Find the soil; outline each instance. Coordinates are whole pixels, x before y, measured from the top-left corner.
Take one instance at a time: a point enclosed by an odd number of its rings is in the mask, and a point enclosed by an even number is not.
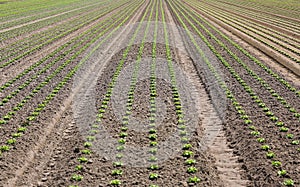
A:
[[[9,150],[0,156],[0,186],[111,186],[110,181],[117,179],[121,180],[123,186],[147,186],[154,185],[170,187],[177,186],[217,186],[228,187],[251,186],[281,186],[284,179],[294,178],[295,186],[299,185],[300,167],[298,146],[291,144],[285,133],[281,132],[239,83],[202,41],[195,40],[207,57],[210,62],[215,63],[215,67],[251,120],[276,155],[275,159],[267,159],[265,151],[261,149],[261,145],[253,135],[224,93],[216,91],[223,91],[211,78],[204,61],[193,56],[196,49],[173,10],[182,10],[177,5],[178,1],[170,1],[152,5],[150,0],[146,0],[113,36],[103,43],[103,37],[76,58],[28,100],[20,110],[5,124],[0,127],[0,145],[4,145],[14,132],[22,125],[33,110],[44,100],[60,81],[87,56],[99,43],[100,47],[77,72],[74,78],[67,83],[30,125],[25,132]],[[0,101],[41,70],[58,58],[57,62],[36,78],[0,108],[0,116],[4,116],[61,65],[90,41],[104,29],[99,29],[105,18],[115,15],[112,19],[117,21],[120,7],[91,23],[47,46],[34,54],[29,55],[12,65],[1,69],[0,86],[49,54],[63,44],[69,42],[79,34],[91,28],[95,28],[92,33],[75,41],[27,74],[0,93]],[[221,46],[198,24],[191,20],[194,27],[182,16],[182,20],[196,37],[195,27],[216,50],[251,88],[279,119],[285,123],[296,140],[300,138],[299,119],[287,108],[282,104]],[[196,19],[210,32],[283,98],[296,110],[300,112],[299,97],[249,58],[200,19]],[[300,81],[298,77],[252,45],[236,35],[202,12],[203,18],[213,25],[248,51],[273,71],[285,79],[299,91]],[[158,10],[158,21],[162,22],[162,7],[165,14],[167,36],[164,32],[164,27],[159,26],[157,36],[155,74],[156,89],[155,102],[157,109],[154,122],[149,121],[154,112],[150,112],[150,74],[153,63],[152,58],[153,37],[155,29],[150,25],[146,38],[140,33],[146,33],[146,26],[139,27],[137,23],[141,22],[148,6],[150,10],[143,20],[155,21],[155,15]],[[186,132],[178,131],[179,124],[174,99],[171,72],[173,67],[183,109],[186,128]],[[182,135],[178,132],[186,133],[194,154],[190,157],[196,161],[193,166],[197,169],[195,173],[187,173],[188,167],[182,148],[186,144],[181,142]],[[121,70],[101,122],[94,120],[106,97],[111,83],[120,66]],[[129,116],[129,122],[124,150],[115,151],[125,116]],[[149,135],[149,128],[155,129],[157,133],[158,150],[156,154],[150,153],[151,149]],[[130,115],[125,114],[130,86],[133,82],[135,86],[133,93],[133,101]],[[93,136],[98,140],[92,143],[91,154],[82,154],[82,150],[88,149],[85,145],[88,136]],[[196,185],[187,180],[195,175],[201,180]],[[111,175],[115,168],[122,169],[123,174],[119,176]],[[79,181],[70,180],[74,174],[79,174],[84,178]],[[283,165],[277,168],[271,165],[274,160],[280,161]],[[289,173],[282,177],[276,173],[284,168]],[[140,29],[134,42],[129,44],[136,29]],[[157,173],[159,178],[152,180],[148,177],[152,173]],[[125,164],[119,168],[113,165],[116,160]],[[83,156],[87,158],[87,163],[81,163],[77,160]],[[150,169],[151,164],[156,164],[160,167],[156,170]],[[80,164],[84,166],[82,170],[74,170]],[[124,154],[121,159],[115,157],[120,153]],[[170,45],[166,48],[166,35]],[[136,82],[132,78],[136,70]],[[151,156],[155,156],[157,160],[150,160]],[[97,124],[98,131],[92,131]],[[168,64],[167,53],[171,56]],[[141,37],[147,40],[141,43]],[[149,17],[151,9],[154,13]],[[122,21],[115,22],[117,26]],[[119,62],[125,62],[121,67]]]

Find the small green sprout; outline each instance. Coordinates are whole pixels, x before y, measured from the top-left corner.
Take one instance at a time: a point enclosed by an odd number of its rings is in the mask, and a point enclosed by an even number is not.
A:
[[[91,147],[92,145],[93,144],[89,142],[85,142],[84,145],[84,147]]]
[[[77,181],[81,181],[83,178],[83,176],[75,174],[73,176],[72,174],[71,180]]]
[[[191,144],[186,144],[183,146],[183,150],[187,150],[193,147],[192,146]]]
[[[187,159],[185,162],[185,164],[190,165],[196,164],[196,160],[192,159]]]
[[[151,148],[149,152],[152,154],[158,153],[157,152],[157,148]]]
[[[291,179],[287,179],[282,183],[286,186],[294,186],[294,181]]]
[[[272,166],[277,167],[279,167],[283,164],[279,161],[272,161]]]
[[[154,162],[158,160],[155,156],[151,156],[149,159],[150,162]]]
[[[83,166],[82,165],[78,165],[75,167],[76,168],[74,169],[78,171],[83,169]]]
[[[121,181],[117,179],[110,181],[111,186],[112,185],[116,185],[115,186],[121,185]]]
[[[275,153],[271,152],[267,152],[269,153],[266,153],[267,158],[270,159],[275,157]]]
[[[186,150],[185,150],[182,155],[185,157],[191,157],[194,153],[192,151]]]
[[[289,129],[286,127],[281,127],[280,130],[280,132],[287,132]]]
[[[122,175],[123,174],[122,170],[117,170],[119,169],[115,170],[112,170],[112,175]]]
[[[270,146],[268,145],[262,145],[261,148],[262,149],[266,151],[270,149]]]
[[[128,136],[128,134],[124,132],[121,132],[119,135],[119,137],[123,138]]]
[[[19,133],[24,133],[26,131],[26,127],[19,127],[17,131]]]
[[[197,168],[196,168],[192,166],[188,168],[187,171],[189,173],[193,173],[197,172]]]
[[[85,149],[80,151],[82,152],[80,153],[85,154],[91,154],[92,151],[87,149]]]
[[[10,147],[6,145],[4,145],[0,147],[0,151],[3,152],[11,150],[10,149]]]
[[[281,170],[277,172],[279,176],[283,176],[287,174],[287,171],[285,170]]]
[[[158,178],[160,176],[158,174],[154,173],[150,173],[149,175],[149,179],[152,180],[154,180]]]
[[[124,166],[123,165],[123,163],[121,162],[115,162],[114,161],[113,166],[118,167]]]
[[[80,157],[79,159],[78,157],[78,161],[81,163],[87,162],[88,160],[88,159],[84,157]]]
[[[156,140],[157,139],[157,135],[155,134],[150,134],[149,137],[150,140]]]
[[[150,146],[157,146],[158,142],[154,141],[151,141],[150,144]]]
[[[155,164],[152,164],[150,167],[151,170],[158,170],[159,168],[159,166]]]
[[[285,136],[289,139],[293,139],[294,135],[292,134],[288,134]]]
[[[15,144],[16,140],[15,138],[11,138],[13,139],[8,139],[7,141],[7,145],[8,144],[10,145]]]
[[[125,144],[126,142],[127,141],[123,138],[121,138],[117,141],[121,144]]]
[[[260,143],[264,143],[265,142],[265,138],[257,138],[257,141]]]
[[[299,140],[294,140],[290,143],[293,145],[299,145]]]
[[[276,125],[280,127],[284,126],[284,122],[280,121],[275,123],[277,124]]]
[[[200,182],[200,179],[196,176],[192,177],[191,176],[188,180],[189,183],[196,183]]]
[[[254,136],[256,136],[260,135],[260,132],[258,131],[252,131],[250,134]]]

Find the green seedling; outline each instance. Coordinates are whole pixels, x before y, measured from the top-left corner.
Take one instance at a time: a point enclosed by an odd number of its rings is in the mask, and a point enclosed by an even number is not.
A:
[[[196,173],[197,172],[197,168],[196,168],[192,166],[188,168],[187,171],[189,173]]]

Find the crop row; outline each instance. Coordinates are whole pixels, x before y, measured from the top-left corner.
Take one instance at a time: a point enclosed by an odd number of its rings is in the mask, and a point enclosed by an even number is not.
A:
[[[1,49],[1,56],[2,58],[0,60],[1,62],[5,60],[23,52],[27,49],[34,46],[38,45],[40,48],[45,45],[58,39],[78,29],[91,21],[95,16],[104,15],[103,13],[108,12],[104,10],[102,14],[96,13],[94,12],[99,10],[98,6],[95,10],[91,10],[87,13],[81,14],[79,18],[77,16],[73,17],[72,16],[68,22],[64,22],[59,23],[59,25],[52,28],[46,30],[46,31],[39,33],[33,35],[28,38],[27,37],[9,45],[4,48]],[[100,11],[105,8],[106,7],[100,7]],[[53,40],[49,39],[53,38]],[[61,24],[64,23],[63,25]]]
[[[16,89],[10,93],[9,93],[4,97],[0,103],[0,106],[4,106],[6,104],[12,99],[19,93],[23,90],[32,82],[38,78],[42,78],[40,76],[47,72],[56,64],[60,62],[63,58],[63,57],[67,55],[73,51],[76,51],[78,47],[80,47],[84,42],[88,42],[89,39],[94,38],[98,38],[102,35],[101,34],[97,36],[97,33],[105,28],[109,28],[112,23],[112,17],[102,20],[105,24],[95,30],[95,34],[85,36],[86,32],[81,34],[77,38],[82,41],[78,42],[75,42],[76,44],[72,46],[67,50],[63,52],[56,58],[50,63],[40,70],[34,75],[28,79],[23,83]],[[6,88],[13,84],[13,83],[21,78],[43,62],[44,61],[40,61],[40,63],[38,63],[34,66],[26,70],[22,73],[18,75],[18,76],[2,86],[1,88],[1,92]],[[55,74],[61,71],[67,64],[62,64],[55,70]],[[45,86],[47,82],[49,82],[48,78],[53,77],[53,72],[52,75],[48,76],[44,82]],[[13,108],[14,112],[20,110],[20,107],[16,106],[18,107]],[[60,47],[58,51],[62,51]]]
[[[282,103],[284,107],[291,108],[291,106],[286,100],[273,90],[271,88],[269,84],[267,83],[252,70],[236,55],[223,43],[218,39],[211,33],[198,21],[194,19],[195,22],[204,30],[221,46],[231,55],[233,59],[234,59],[246,70],[248,74],[255,78],[260,84],[268,90],[269,90],[270,94],[271,95],[277,99]],[[214,32],[215,31],[219,34],[224,37],[224,35],[219,31],[214,28]],[[205,20],[198,15],[196,15],[201,21],[205,22]],[[296,93],[296,89],[294,88],[292,89],[289,90]],[[279,79],[279,76],[275,74],[276,75],[271,75],[274,77],[278,77]],[[300,114],[295,114],[295,117],[299,117],[299,115]],[[291,110],[295,113],[295,109]],[[286,84],[287,88],[289,88]],[[284,83],[283,80],[282,83]],[[290,87],[291,89],[291,86]]]
[[[70,41],[64,44],[48,55],[26,69],[21,73],[14,78],[8,81],[3,85],[0,88],[0,92],[2,92],[13,85],[16,85],[15,81],[21,80],[25,75],[29,74],[32,70],[38,71],[34,68],[37,68],[48,60],[51,60],[52,62],[38,72],[42,73],[48,69],[57,62],[64,56],[70,52],[70,48],[67,52],[62,50],[68,49],[66,48],[70,47],[75,49],[76,47],[75,46],[79,46],[83,44],[83,43],[96,36],[97,36],[97,32],[104,27],[110,25],[114,20],[110,18],[112,18],[117,16],[117,14],[115,14],[110,17],[107,18],[95,25],[91,28],[84,32],[79,34],[79,35]],[[19,89],[23,89],[22,85]],[[52,58],[56,56],[56,57],[57,58],[53,59]],[[125,7],[123,11],[126,11]],[[127,8],[130,6],[128,4]],[[73,48],[72,45],[75,45]]]
[[[30,126],[33,121],[35,121],[40,114],[49,103],[59,92],[68,82],[74,75],[82,65],[86,62],[87,58],[85,58],[82,60],[70,71],[67,74],[54,88],[50,93],[38,106],[38,107],[33,110],[30,115],[27,116],[27,121],[21,124],[15,133],[12,133],[11,138],[7,140],[7,141],[6,145],[2,145],[0,149],[1,149],[1,153],[9,150],[11,145],[15,143],[17,138],[21,136],[25,133],[27,127]],[[108,34],[101,42],[102,45],[116,30],[117,30],[129,19],[130,15],[128,15],[125,19],[121,20],[123,21],[117,25],[112,24],[110,27],[108,27],[103,31],[99,34],[99,37],[95,37],[84,46],[77,51],[72,58],[67,60],[65,63],[68,63],[72,61],[81,54],[93,43],[99,38],[109,31],[110,31],[112,27],[114,29],[110,32]],[[32,92],[32,93],[28,95],[28,98],[26,98],[20,103],[25,103],[29,101],[29,99],[33,97],[37,92],[33,91]],[[39,85],[44,86],[45,82]],[[131,14],[132,16],[132,12],[131,10]],[[122,17],[119,18],[122,19]],[[39,91],[39,89],[36,90]]]
[[[259,27],[253,25],[249,25],[249,21],[242,21],[242,18],[238,18],[232,15],[223,13],[221,12],[216,12],[215,9],[210,9],[212,8],[205,7],[206,13],[210,12],[214,12],[213,16],[219,15],[218,19],[223,20],[221,21],[228,20],[229,23],[233,23],[258,35],[264,38],[266,38],[272,42],[273,42],[290,51],[291,51],[297,55],[300,55],[300,54],[299,50],[294,48],[295,47],[297,48],[298,46],[288,41],[284,38],[280,37],[280,38],[269,32],[266,32]],[[243,29],[237,27],[231,24],[234,28],[238,28],[237,29],[242,31]],[[283,45],[283,41],[288,44],[293,46],[295,46],[293,47],[287,46],[284,43]]]
[[[230,0],[232,1],[227,1],[227,3],[231,2],[230,3],[235,6],[248,7],[250,7],[254,9],[266,12],[266,11],[269,12],[273,13],[287,16],[292,17],[299,17],[297,13],[298,7],[291,6],[284,3],[280,3],[282,4],[273,1],[265,3],[260,1],[259,3],[255,2],[243,1]],[[222,2],[221,0],[220,2]]]
[[[95,6],[98,4],[103,4],[106,2],[94,3],[96,2],[92,2],[88,4],[85,4],[85,6],[82,6],[82,4],[64,4],[64,6],[60,5],[59,5],[56,7],[54,7],[46,9],[42,9],[37,7],[35,8],[38,8],[39,12],[34,12],[36,13],[29,12],[26,14],[22,14],[22,17],[15,17],[15,18],[11,20],[7,20],[1,24],[0,22],[0,30],[12,27],[23,24],[40,19],[45,19],[45,18],[54,16],[58,14],[64,14],[75,11],[78,9],[81,9],[86,8],[91,6]],[[8,14],[7,10],[6,11]]]
[[[231,44],[254,62],[265,71],[279,82],[285,87],[289,90],[294,93],[299,97],[300,97],[300,91],[296,91],[298,90],[290,84],[282,77],[278,74],[269,68],[262,62],[255,57],[253,56],[239,45],[228,37],[218,30],[212,25],[204,19],[199,15],[197,15],[198,18],[211,28]],[[190,4],[194,7],[198,8],[199,6],[196,4]]]
[[[234,59],[247,71],[247,73],[260,83],[265,89],[269,91],[270,95],[277,99],[283,106],[284,107],[289,109],[289,110],[296,119],[299,119],[300,115],[296,110],[297,109],[292,108],[290,104],[278,93],[275,92],[268,83],[260,77],[252,70],[235,54],[223,43],[218,39],[211,33],[197,20],[186,10],[185,9],[185,14],[190,16],[195,22],[195,23],[208,33],[210,37],[214,39],[218,44],[218,45],[222,46],[224,50],[228,52],[232,57]],[[271,121],[275,123],[277,123],[279,119],[274,114],[267,105],[261,101],[263,100],[259,98],[256,93],[254,93],[250,86],[246,84],[246,82],[240,78],[240,76],[235,71],[225,59],[221,58],[220,57],[221,63],[222,61],[224,65],[229,71],[235,77],[237,81],[241,83],[245,90],[251,97],[255,99],[255,103],[265,112],[266,116],[269,116]],[[220,56],[220,55],[216,50],[202,34],[198,30],[196,31],[199,35],[206,43],[211,49],[213,51]],[[199,18],[200,20],[199,16],[195,15],[193,15]],[[245,115],[245,119],[247,118]]]
[[[181,140],[182,146],[181,144],[182,154],[183,158],[185,159],[184,162],[187,168],[186,167],[187,174],[188,172],[191,176],[187,179],[187,183],[192,184],[196,184],[200,182],[202,180],[195,173],[199,172],[199,168],[196,168],[195,165],[197,161],[195,157],[195,153],[192,151],[194,148],[190,142],[192,140],[190,140],[186,125],[185,124],[184,113],[182,109],[181,97],[178,90],[175,71],[174,71],[171,52],[169,44],[169,38],[165,19],[164,10],[161,4],[162,14],[162,20],[164,27],[164,32],[165,42],[166,52],[167,64],[168,62],[169,75],[171,78],[172,92],[173,98],[173,102],[175,106],[177,117],[178,129],[178,133],[181,138]]]
[[[242,15],[240,14],[227,9],[222,8],[217,6],[211,5],[210,8],[212,9],[213,7],[217,8],[217,12],[221,11],[222,12],[224,13],[225,12],[229,13],[231,18],[235,16],[236,18],[237,16],[237,20],[242,19],[243,19],[248,23],[252,23],[252,26],[259,26],[259,28],[262,28],[276,34],[277,35],[282,37],[286,39],[294,42],[299,43],[299,40],[298,40],[292,36],[286,35],[288,34],[283,33],[279,30],[280,31],[277,31],[278,27],[270,27],[271,25],[253,18],[248,16]],[[206,5],[202,4],[198,3],[203,7],[209,7]],[[298,46],[298,44],[295,45]]]
[[[19,94],[19,93],[27,87],[34,81],[38,78],[45,73],[57,63],[61,61],[63,56],[64,56],[77,49],[83,43],[76,43],[78,44],[74,45],[70,48],[62,53],[59,57],[55,59],[50,63],[27,80],[16,89],[13,91],[7,94],[7,96],[0,101],[0,106],[4,106],[9,103],[9,101]],[[66,61],[66,62],[62,64],[50,75],[38,86],[33,90],[33,93],[35,93],[43,87],[47,85],[50,81],[52,79],[68,65],[71,61]],[[15,113],[9,112],[7,115],[3,116],[3,120],[7,121],[15,115]],[[19,104],[15,107],[13,109],[15,112],[20,110],[25,102],[26,101],[22,101],[23,104]],[[111,23],[108,23],[99,28],[99,31],[105,27],[106,26],[110,24]],[[71,57],[72,58],[75,56]]]
[[[150,105],[150,111],[149,126],[148,124],[149,129],[148,134],[149,132],[149,140],[150,140],[149,144],[150,148],[149,152],[154,155],[149,158],[150,163],[149,167],[151,171],[149,174],[149,179],[153,181],[159,177],[159,174],[153,172],[161,167],[157,164],[154,163],[158,160],[155,157],[156,152],[157,154],[157,150],[158,142],[156,142],[157,137],[158,137],[157,133],[156,122],[156,98],[157,94],[156,85],[156,69],[157,47],[156,49],[157,42],[158,22],[158,5],[159,5],[158,1],[156,1],[155,20],[154,36],[152,48],[152,60],[150,74],[150,101],[149,99]],[[150,187],[159,187],[156,185],[151,183]]]
[[[218,19],[234,28],[242,32],[264,44],[274,50],[285,56],[293,61],[297,63],[300,63],[300,59],[299,59],[295,57],[299,52],[295,50],[294,49],[283,45],[277,40],[272,39],[269,37],[260,33],[254,29],[252,29],[243,25],[242,26],[243,28],[236,26],[232,20],[228,19],[225,17],[218,17],[217,14],[212,14],[208,12],[210,11],[205,11],[205,13],[206,13],[217,18]],[[290,51],[296,53],[294,57],[294,55],[289,55],[291,54],[285,51],[287,50],[284,50],[276,46],[276,44],[280,45]],[[247,29],[251,31],[251,32],[244,30]],[[265,40],[266,37],[270,41]],[[262,37],[258,37],[255,35],[258,35]],[[252,33],[250,32],[255,33],[254,34],[250,34]],[[274,42],[275,44],[275,45],[273,44]],[[240,23],[239,25],[241,25]],[[263,37],[264,39],[262,39]]]
[[[143,16],[139,25],[129,43],[129,44],[123,54],[123,56],[119,63],[113,76],[112,80],[109,84],[109,88],[107,90],[104,98],[101,104],[101,107],[98,112],[97,117],[96,123],[92,127],[90,131],[88,136],[86,137],[86,141],[83,146],[88,149],[81,150],[82,156],[78,158],[79,165],[76,166],[75,169],[77,172],[72,175],[71,178],[72,181],[81,181],[83,178],[83,176],[79,174],[83,169],[85,167],[82,165],[88,161],[87,156],[92,153],[91,149],[93,145],[92,142],[96,140],[95,136],[99,130],[101,121],[105,112],[108,107],[109,102],[113,93],[113,89],[115,85],[123,67],[125,60],[127,57],[131,47],[142,25],[142,23],[148,11],[148,7]],[[123,144],[125,144],[127,135],[129,135],[125,132],[129,129],[125,126],[128,125],[128,119],[124,115],[125,119],[123,123],[123,126],[119,135],[120,138],[118,142],[122,144],[115,149],[120,151],[125,148]],[[132,106],[133,98],[133,91],[130,91],[128,98],[128,102],[127,104]],[[112,171],[112,175],[121,175],[123,170],[117,169]],[[113,185],[117,185],[121,183],[121,181],[116,179],[109,182]],[[120,162],[113,162],[114,167],[121,167],[123,164]],[[126,116],[128,117],[131,113],[131,107],[127,107]],[[116,155],[116,159],[122,159],[122,154]],[[132,14],[138,7],[137,7],[129,14]],[[132,85],[130,89],[135,89]],[[76,186],[75,184],[71,186]]]
[[[249,27],[253,28],[259,31],[271,36],[284,42],[296,48],[298,48],[300,47],[298,43],[297,45],[297,39],[290,37],[273,29],[266,27],[262,25],[258,25],[258,24],[246,18],[249,18],[247,17],[242,17],[237,15],[239,14],[221,9],[224,11],[219,11],[219,10],[216,12],[217,9],[215,9],[212,7],[208,8],[208,6],[202,5],[200,5],[208,10],[213,11],[213,9],[216,13],[217,14],[221,15],[226,16],[229,18],[231,18],[236,21],[238,21]]]
[[[60,8],[65,8],[65,7],[69,9],[73,7],[82,7],[82,5],[79,1],[75,0],[64,0],[57,2],[51,2],[43,0],[44,1],[34,1],[16,2],[12,2],[4,4],[2,4],[1,8],[8,11],[5,11],[1,12],[1,21],[4,20],[8,20],[10,21],[22,17],[22,15],[27,16],[35,15],[36,14],[41,12],[42,11],[46,13],[49,11],[56,9],[56,10]],[[93,1],[89,3],[95,3],[95,1]]]
[[[247,15],[268,23],[282,27],[292,31],[298,32],[299,28],[299,25],[295,23],[294,25],[292,21],[288,21],[281,19],[283,18],[277,18],[273,16],[270,16],[266,14],[262,15],[261,13],[254,12],[246,9],[244,8],[234,7],[231,5],[229,5],[222,3],[221,4],[216,2],[213,4],[217,4],[220,8],[220,6],[234,11],[238,12],[243,15]]]
[[[138,53],[137,55],[137,59],[134,65],[134,71],[131,78],[129,92],[128,90],[127,96],[126,111],[124,116],[123,117],[122,125],[119,130],[119,137],[120,139],[118,140],[119,146],[116,147],[116,149],[119,153],[116,156],[116,161],[112,163],[115,168],[116,169],[112,170],[112,175],[120,175],[120,170],[121,172],[123,171],[119,168],[124,165],[123,164],[121,160],[123,157],[122,151],[126,148],[125,146],[127,140],[126,137],[128,136],[127,132],[129,123],[129,119],[132,112],[132,108],[134,101],[134,91],[135,91],[138,78],[138,72],[139,74],[141,60],[144,47],[145,40],[148,33],[149,29],[150,22],[153,14],[154,5],[154,1],[151,1],[151,5],[147,6],[147,8],[141,22],[143,22],[145,18],[149,11],[149,8],[152,7],[150,13],[150,15],[148,15],[147,25],[143,34],[143,38],[139,47]],[[119,185],[123,182],[122,181],[118,179],[114,179],[110,181],[111,186],[112,185]],[[158,176],[150,173],[149,178],[154,175],[157,179]],[[139,33],[140,26],[136,31],[136,33]],[[157,158],[153,157],[149,159],[151,159],[155,160]],[[134,41],[135,36],[131,39],[134,39],[131,41]],[[125,54],[127,56],[128,54],[129,53]],[[130,52],[130,48],[128,48],[129,50]],[[131,44],[128,45],[132,45],[132,42]]]
[[[87,8],[79,9],[73,12],[69,12],[65,14],[60,15],[55,17],[51,17],[48,19],[43,20],[36,22],[31,23],[33,24],[25,24],[22,26],[18,28],[18,27],[14,29],[2,32],[1,35],[1,41],[3,41],[29,33],[35,31],[44,27],[48,27],[50,25],[55,24],[61,21],[62,20],[68,19],[70,17],[80,14],[80,13],[89,12],[94,7],[85,7]],[[102,7],[106,5],[100,4],[99,3],[98,7]]]
[[[111,6],[110,9],[106,10],[102,13],[99,15],[98,11],[94,12],[92,13],[94,14],[88,14],[87,17],[83,17],[77,20],[74,20],[70,23],[67,24],[70,26],[66,26],[62,25],[49,30],[41,34],[46,37],[40,37],[40,39],[34,39],[34,37],[25,42],[26,45],[20,46],[17,47],[17,51],[14,50],[12,53],[8,53],[7,55],[3,55],[4,58],[1,59],[1,61],[8,59],[10,59],[0,65],[0,69],[15,62],[18,60],[27,56],[47,45],[63,37],[96,20],[108,13],[116,8],[115,6]],[[22,42],[17,42],[22,44],[24,43]],[[122,6],[123,4],[121,5],[116,5],[118,6]],[[8,51],[4,51],[5,54]],[[59,32],[59,34],[55,33]],[[40,34],[37,35],[40,36]]]
[[[185,18],[186,22],[188,22],[193,29],[202,39],[225,66],[233,76],[244,88],[255,101],[260,101],[259,103],[265,104],[259,99],[259,97],[252,91],[251,87],[246,84],[244,80],[240,78],[240,77],[224,58],[219,54],[216,50],[199,31],[195,25],[189,20],[186,15],[190,13],[186,11],[183,12],[181,11],[185,9],[178,8],[181,6],[177,4],[177,9],[180,14]],[[221,86],[226,89],[226,93],[228,98],[231,99],[232,103],[235,107],[236,108],[238,113],[247,125],[252,123],[252,122],[249,117],[250,116],[245,115],[246,113],[239,104],[234,97],[233,93],[227,87],[225,83],[222,83]],[[188,29],[187,27],[177,12],[170,3],[170,5],[177,17],[185,28]],[[255,130],[255,127],[251,127],[253,131],[250,133],[256,136],[260,135],[260,132],[256,131]],[[277,167],[282,164],[275,160],[275,161],[272,162],[272,166],[274,162],[274,167]],[[287,184],[293,180],[289,179],[288,179],[283,182]],[[275,116],[273,119],[274,115],[271,115],[270,120],[274,120],[277,121]],[[262,147],[267,149],[265,150],[269,150],[270,146],[266,145]],[[261,137],[259,140],[263,143],[266,139]],[[267,116],[270,116],[269,113],[265,112]],[[215,74],[217,74],[217,72],[215,71],[211,71]],[[216,75],[216,78],[219,79],[219,76]],[[190,15],[189,15],[192,19],[194,17]],[[208,59],[205,63],[209,63]],[[209,65],[210,68],[213,65]],[[202,55],[204,55],[203,53],[202,51]],[[196,44],[195,42],[192,43]]]

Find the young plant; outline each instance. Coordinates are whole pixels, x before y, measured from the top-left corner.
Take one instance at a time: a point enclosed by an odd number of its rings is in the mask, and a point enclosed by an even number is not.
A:
[[[188,180],[189,183],[196,183],[200,182],[200,179],[196,176],[192,177],[191,176]]]
[[[293,145],[299,145],[299,140],[294,140],[290,143]]]
[[[124,166],[123,165],[123,163],[121,162],[115,162],[114,161],[113,166],[118,167]]]
[[[158,170],[159,168],[159,166],[155,164],[152,164],[150,167],[151,170]]]
[[[160,176],[158,174],[154,173],[150,173],[149,175],[149,179],[152,180],[154,180],[158,178]]]
[[[252,131],[250,134],[254,136],[256,136],[260,135],[260,132],[258,131]]]
[[[79,159],[78,157],[78,161],[81,163],[87,162],[88,160],[88,159],[84,157],[80,157]]]
[[[155,134],[150,134],[149,137],[149,139],[153,141],[157,139],[157,135]]]
[[[111,186],[112,185],[116,185],[115,186],[121,185],[121,181],[117,179],[110,181]]]
[[[85,150],[81,150],[81,153],[84,154],[89,154],[87,155],[91,154],[92,151],[87,149],[83,149]]]
[[[197,168],[196,168],[192,166],[188,168],[187,171],[189,173],[193,173],[197,172]]]
[[[294,135],[292,134],[288,134],[285,136],[289,139],[293,139]]]
[[[185,162],[185,164],[190,165],[196,164],[196,160],[192,159],[187,159]]]
[[[117,170],[119,169],[115,170],[112,170],[112,175],[115,175],[113,176],[118,175],[122,175],[123,174],[122,170]]]
[[[89,142],[85,142],[84,145],[84,147],[88,147],[87,148],[92,146],[92,143]]]
[[[4,145],[0,147],[0,151],[3,152],[11,150],[10,149],[10,147],[6,145]]]
[[[283,164],[279,161],[272,161],[272,166],[277,167],[279,167]]]
[[[260,143],[264,143],[265,142],[265,138],[257,138],[257,141]]]
[[[187,150],[193,147],[192,146],[191,144],[186,144],[183,146],[183,150]]]
[[[266,153],[267,158],[270,159],[275,157],[275,153],[271,152],[267,152],[269,153]]]
[[[287,179],[282,183],[286,186],[294,186],[294,181],[291,179]]]
[[[261,148],[266,151],[270,149],[270,146],[268,145],[262,145]]]
[[[83,166],[81,165],[77,165],[75,168],[76,171],[82,170],[83,168]]]
[[[287,132],[289,129],[286,127],[281,127],[280,130],[280,132]]]
[[[158,160],[157,159],[155,156],[151,156],[149,159],[150,162],[154,162]]]
[[[8,144],[10,145],[15,144],[16,140],[15,138],[11,138],[13,139],[8,139],[7,141],[7,145]]]
[[[281,170],[277,172],[279,176],[283,176],[287,174],[287,171],[285,170]]]
[[[194,153],[192,151],[186,150],[185,150],[182,155],[185,157],[191,157]]]
[[[83,178],[83,176],[75,174],[73,176],[72,174],[71,180],[77,181],[81,181]]]

